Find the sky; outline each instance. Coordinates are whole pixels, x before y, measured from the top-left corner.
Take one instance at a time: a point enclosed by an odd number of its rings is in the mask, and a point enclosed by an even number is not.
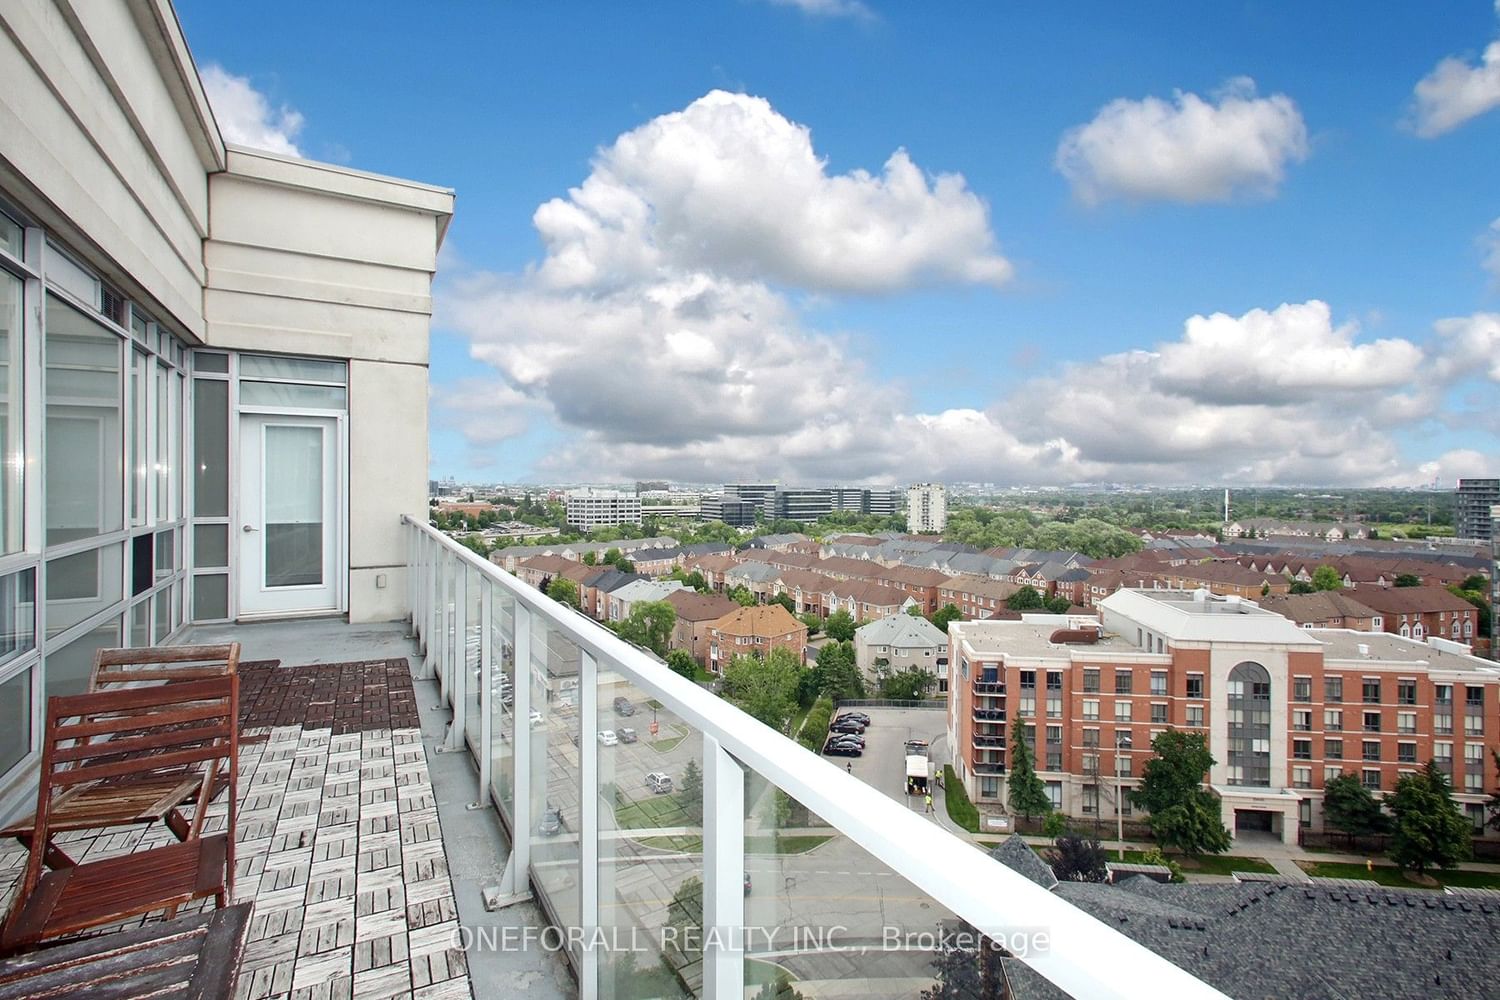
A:
[[[554,4],[408,3],[178,0],[178,13],[221,129],[230,141],[452,187],[458,198],[434,282],[430,472],[464,481],[869,483],[1419,485],[1500,472],[1500,0],[1430,3],[885,4],[876,0],[721,0]]]

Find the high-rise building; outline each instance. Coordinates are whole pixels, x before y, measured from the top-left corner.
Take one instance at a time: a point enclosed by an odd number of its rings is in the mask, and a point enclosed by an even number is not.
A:
[[[586,488],[568,491],[564,499],[567,523],[581,531],[588,531],[598,527],[621,524],[642,524],[641,502],[638,494],[621,491]]]
[[[1491,507],[1491,538],[1492,570],[1490,575],[1491,589],[1491,609],[1500,608],[1500,504]],[[1492,659],[1500,659],[1500,614],[1491,613],[1490,655]]]
[[[946,488],[941,484],[916,484],[907,489],[907,517],[908,531],[915,533],[936,533],[944,530],[946,523]]]
[[[836,509],[845,509],[836,507],[837,490],[825,488],[794,488],[777,490],[774,496],[773,505],[770,515],[778,519],[786,519],[804,522],[812,522],[831,513]]]
[[[778,487],[773,483],[732,483],[724,485],[723,492],[726,497],[752,504],[754,508],[771,517],[771,504]]]
[[[1492,535],[1492,508],[1500,503],[1500,479],[1487,478],[1483,479],[1459,479],[1456,497],[1455,524],[1457,538],[1488,542]]]
[[[865,491],[864,513],[872,515],[885,516],[894,516],[901,511],[902,495],[901,490],[893,489],[871,489]]]
[[[1488,750],[1500,734],[1500,679],[1489,662],[1467,654],[1460,643],[1336,629],[1307,629],[1244,600],[1192,591],[1120,590],[1099,603],[1102,622],[1052,615],[1025,615],[1021,621],[962,621],[950,626],[949,740],[957,774],[977,803],[1004,803],[1008,753],[1017,720],[1035,750],[1036,769],[1057,808],[1069,816],[1115,822],[1116,812],[1127,817],[1154,738],[1169,728],[1204,734],[1215,761],[1207,779],[1221,801],[1222,821],[1234,834],[1266,830],[1293,844],[1299,827],[1322,829],[1322,791],[1327,780],[1349,771],[1377,796],[1431,758],[1450,780],[1458,804],[1480,835],[1486,819]]]
[[[748,527],[755,523],[757,508],[753,502],[726,493],[705,496],[701,499],[700,516],[705,520],[719,520],[735,527]]]

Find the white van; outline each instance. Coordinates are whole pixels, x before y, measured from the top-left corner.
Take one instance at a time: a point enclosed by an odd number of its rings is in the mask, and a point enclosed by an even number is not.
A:
[[[667,794],[673,792],[673,782],[670,776],[661,772],[647,773],[645,780],[646,787],[655,794]]]

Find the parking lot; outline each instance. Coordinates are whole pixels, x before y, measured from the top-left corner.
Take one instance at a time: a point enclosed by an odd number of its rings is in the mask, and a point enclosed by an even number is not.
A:
[[[922,798],[905,794],[905,742],[910,739],[921,739],[933,744],[945,734],[946,716],[942,710],[859,707],[845,710],[866,713],[872,721],[864,734],[866,743],[863,755],[856,758],[828,757],[832,762],[847,764],[852,774],[895,799],[918,811],[924,809]]]

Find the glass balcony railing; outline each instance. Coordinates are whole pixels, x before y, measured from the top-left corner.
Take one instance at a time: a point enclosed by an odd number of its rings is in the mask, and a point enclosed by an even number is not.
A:
[[[841,993],[857,978],[861,997],[910,997],[932,984],[934,950],[944,929],[969,924],[1070,995],[1094,998],[1138,996],[1222,997],[1175,965],[961,841],[924,816],[760,723],[574,610],[554,602],[426,525],[407,518],[409,596],[426,669],[454,714],[444,748],[470,752],[478,770],[475,805],[493,805],[512,846],[500,889],[507,897],[535,896],[576,975],[582,998],[693,997],[740,1000],[784,978],[818,996]],[[484,944],[483,928],[469,928],[476,946]],[[1003,764],[975,770],[1003,774]]]

